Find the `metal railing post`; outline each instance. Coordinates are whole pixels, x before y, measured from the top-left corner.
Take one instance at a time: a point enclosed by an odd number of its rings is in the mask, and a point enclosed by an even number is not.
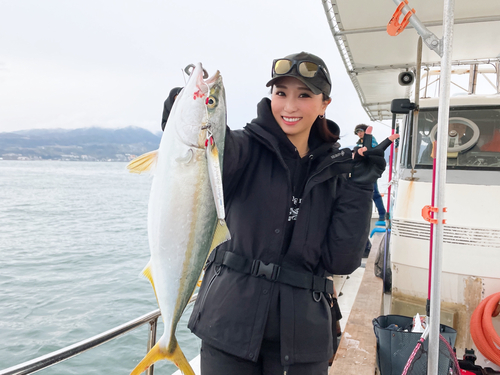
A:
[[[156,342],[157,326],[157,321],[158,317],[156,317],[149,322],[149,331],[147,349],[147,353],[152,349]],[[154,373],[154,365],[152,365],[146,370],[145,374],[148,375],[153,375]]]

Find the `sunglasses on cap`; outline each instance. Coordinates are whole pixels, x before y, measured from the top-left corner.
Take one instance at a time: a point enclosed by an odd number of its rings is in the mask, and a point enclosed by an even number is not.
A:
[[[315,77],[320,69],[322,69],[326,78],[328,83],[331,85],[326,69],[322,66],[316,63],[310,61],[300,60],[298,61],[286,59],[277,59],[273,61],[272,76],[284,75],[290,72],[295,65],[298,74],[305,78],[311,78]]]

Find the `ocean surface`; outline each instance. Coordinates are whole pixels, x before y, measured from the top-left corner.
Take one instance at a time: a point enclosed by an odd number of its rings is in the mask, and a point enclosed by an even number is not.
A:
[[[14,161],[0,160],[0,370],[49,353],[93,336],[127,322],[158,308],[152,288],[147,280],[139,275],[149,258],[147,231],[147,208],[151,179],[147,174],[129,174],[124,163],[41,161]],[[129,333],[82,354],[39,372],[46,375],[128,374],[145,355],[148,336],[148,326],[144,325]],[[191,308],[188,308],[179,324],[177,335],[180,345],[189,361],[199,353],[200,341],[186,328]],[[167,361],[155,363],[155,374],[173,374],[177,368]],[[164,332],[160,317],[157,338]]]

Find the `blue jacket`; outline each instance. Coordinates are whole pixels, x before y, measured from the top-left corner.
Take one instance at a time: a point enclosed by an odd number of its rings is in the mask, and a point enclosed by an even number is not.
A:
[[[372,136],[372,148],[375,148],[378,144],[378,143],[375,138],[375,137]],[[363,142],[361,139],[358,139],[357,143],[356,141],[356,145],[361,146]]]

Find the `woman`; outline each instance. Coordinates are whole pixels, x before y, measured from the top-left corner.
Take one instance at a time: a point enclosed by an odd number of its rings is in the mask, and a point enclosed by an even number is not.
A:
[[[384,170],[383,148],[365,152],[365,156],[353,158],[351,149],[340,149],[337,142],[339,130],[335,123],[324,119],[326,109],[330,102],[331,80],[325,64],[318,56],[303,52],[273,61],[272,79],[266,85],[271,86],[272,99],[264,98],[258,105],[258,116],[242,130],[233,131],[227,129],[224,157],[223,176],[227,224],[233,238],[213,251],[207,262],[206,271],[188,326],[202,340],[201,355],[201,370],[203,375],[222,374],[327,374],[328,362],[333,353],[332,318],[331,308],[333,283],[324,277],[330,274],[349,274],[359,266],[369,228],[373,183]]]

